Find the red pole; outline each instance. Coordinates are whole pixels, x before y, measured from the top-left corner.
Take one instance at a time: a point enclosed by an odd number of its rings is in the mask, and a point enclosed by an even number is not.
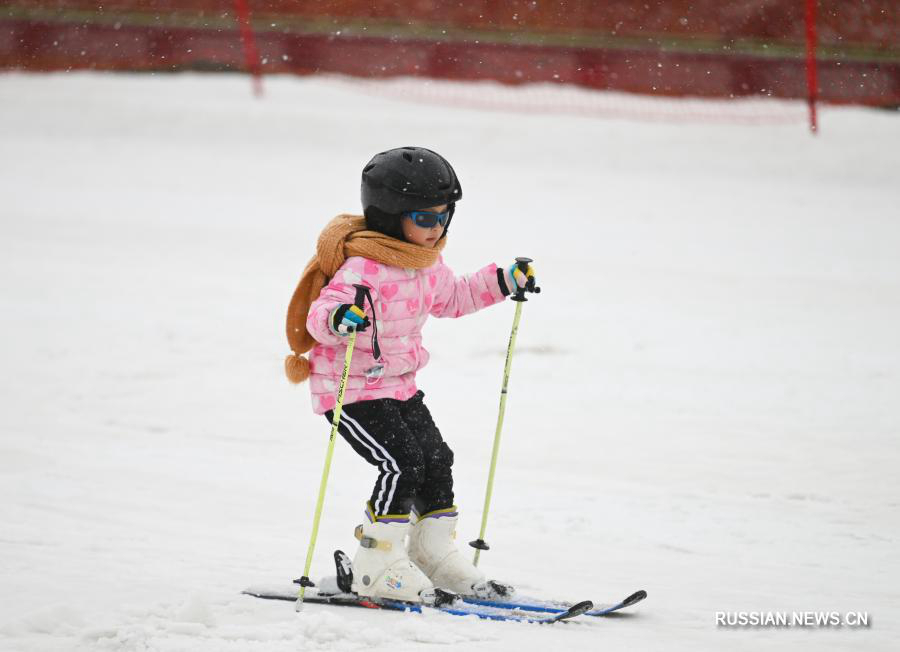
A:
[[[816,51],[817,40],[816,21],[816,8],[817,0],[806,0],[806,62],[810,129],[814,135],[818,130],[816,103],[818,94]]]
[[[235,0],[240,32],[240,37],[242,44],[245,60],[246,68],[252,74],[254,95],[258,97],[262,96],[262,87],[261,68],[259,60],[259,55],[254,35],[251,24],[251,15],[248,0]]]

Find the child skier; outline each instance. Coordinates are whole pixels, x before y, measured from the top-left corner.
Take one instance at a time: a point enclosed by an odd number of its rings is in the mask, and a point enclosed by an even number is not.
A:
[[[531,269],[524,275],[515,265],[501,270],[492,263],[472,275],[456,277],[441,259],[456,204],[462,197],[461,185],[450,163],[437,153],[421,147],[403,147],[377,154],[363,169],[361,194],[364,216],[339,215],[326,226],[318,240],[317,253],[305,270],[288,309],[287,336],[293,352],[285,362],[288,378],[297,384],[309,378],[314,412],[332,421],[349,332],[358,331],[338,431],[357,453],[378,469],[379,474],[365,510],[365,521],[355,532],[361,543],[353,560],[353,590],[361,596],[418,602],[422,591],[436,587],[468,595],[491,593],[482,573],[458,551],[454,542],[457,510],[453,502],[452,451],[443,440],[415,383],[416,372],[427,364],[430,356],[422,345],[421,329],[428,317],[460,317],[499,302],[533,278]],[[364,306],[354,305],[361,294]]]

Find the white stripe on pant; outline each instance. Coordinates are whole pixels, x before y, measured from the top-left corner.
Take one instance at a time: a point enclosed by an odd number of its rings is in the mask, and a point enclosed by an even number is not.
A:
[[[383,515],[381,510],[386,510],[391,503],[401,472],[398,464],[382,446],[355,420],[344,411],[341,416],[341,425],[344,425],[350,434],[368,450],[371,451],[372,455],[375,460],[383,463],[384,474],[382,478],[382,486],[376,504],[371,507],[377,517]],[[382,500],[389,477],[390,487],[386,501]],[[373,445],[384,457],[379,457],[372,448]],[[364,437],[365,441],[355,432],[354,427]],[[393,465],[393,471],[389,466]]]

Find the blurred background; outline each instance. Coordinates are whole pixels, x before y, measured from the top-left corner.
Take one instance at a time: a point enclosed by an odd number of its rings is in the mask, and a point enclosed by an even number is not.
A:
[[[406,76],[459,80],[494,80],[509,84],[542,82],[657,96],[723,98],[759,96],[887,107],[900,106],[900,20],[897,0],[614,0],[603,2],[584,0],[412,0],[111,0],[102,3],[85,0],[4,0],[0,5],[0,67],[31,70],[248,70],[257,75],[288,72],[298,74],[332,73],[375,78]],[[462,104],[473,100],[458,89],[455,97]],[[546,101],[562,104],[574,101],[559,97]],[[491,103],[492,97],[481,93],[478,102]],[[767,118],[785,117],[770,108]]]

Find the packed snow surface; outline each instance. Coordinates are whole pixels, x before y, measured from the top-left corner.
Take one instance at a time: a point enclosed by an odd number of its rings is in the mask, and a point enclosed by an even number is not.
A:
[[[116,75],[112,74],[0,75],[0,263],[3,277],[0,398],[0,650],[243,651],[456,649],[461,650],[888,650],[900,634],[900,448],[900,115],[857,109],[825,109],[818,138],[799,125],[750,126],[662,124],[421,104],[328,78],[267,78],[265,98],[253,99],[246,77],[226,75]],[[626,615],[550,627],[314,606],[297,616],[289,603],[259,601],[239,594],[249,584],[287,581],[302,574],[329,425],[311,413],[308,388],[288,385],[282,374],[285,308],[322,225],[337,212],[358,211],[359,171],[373,153],[407,144],[429,146],[451,159],[465,188],[444,258],[459,274],[524,254],[533,258],[543,292],[524,305],[482,568],[528,593],[611,602],[643,587],[650,597]],[[513,306],[508,302],[462,320],[431,320],[424,334],[433,359],[419,381],[444,436],[454,450],[461,543],[477,537]],[[338,440],[312,574],[330,573],[332,549],[350,551],[374,473]],[[717,628],[715,612],[868,611],[869,628]]]

